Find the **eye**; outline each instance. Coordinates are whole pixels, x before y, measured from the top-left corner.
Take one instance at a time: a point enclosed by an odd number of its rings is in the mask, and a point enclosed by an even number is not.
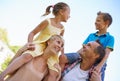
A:
[[[64,44],[62,42],[61,47],[64,47]]]
[[[89,42],[88,45],[89,46],[90,46]]]
[[[91,49],[91,43],[88,43],[87,46],[89,46]]]
[[[58,44],[61,45],[62,48],[64,45],[61,41],[57,41]]]
[[[60,44],[60,41],[57,41],[58,44]]]

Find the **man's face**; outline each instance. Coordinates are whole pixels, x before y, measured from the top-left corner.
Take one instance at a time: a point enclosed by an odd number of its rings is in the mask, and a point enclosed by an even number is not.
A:
[[[86,58],[92,58],[98,54],[95,54],[95,47],[96,49],[99,45],[97,42],[93,41],[91,42],[90,42],[85,45],[84,44],[82,50],[80,54],[81,54],[81,57]]]

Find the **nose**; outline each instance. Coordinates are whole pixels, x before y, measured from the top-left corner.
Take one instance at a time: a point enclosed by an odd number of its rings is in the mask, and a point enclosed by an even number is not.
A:
[[[67,17],[70,18],[70,15]]]
[[[95,26],[97,23],[98,22],[95,22]]]
[[[61,45],[58,45],[59,48],[61,48]]]
[[[61,44],[58,44],[57,46],[60,50],[61,48]]]
[[[81,45],[84,47],[82,48],[85,48],[85,44]]]

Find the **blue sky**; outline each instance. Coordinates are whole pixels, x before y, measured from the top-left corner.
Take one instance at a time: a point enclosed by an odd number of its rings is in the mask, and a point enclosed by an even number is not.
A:
[[[119,32],[118,31],[119,29],[118,28],[120,25],[120,1],[118,0],[73,0],[75,1],[67,0],[0,0],[0,27],[4,28],[8,31],[8,35],[10,40],[10,44],[13,45],[22,45],[26,43],[27,39],[28,33],[34,28],[43,20],[48,17],[51,17],[51,13],[49,16],[45,17],[41,17],[41,15],[45,12],[45,8],[49,5],[53,5],[57,3],[58,2],[65,2],[70,6],[71,10],[71,16],[67,23],[63,23],[65,27],[65,32],[64,36],[65,42],[65,52],[74,52],[78,50],[81,46],[82,43],[88,35],[89,33],[94,32],[96,31],[94,23],[97,15],[95,14],[99,11],[107,12],[111,14],[113,18],[113,22],[111,26],[108,29],[108,30],[115,38],[115,43],[114,50],[111,54],[108,60],[108,64],[106,72],[105,81],[120,81],[120,79],[118,75],[119,67],[120,69],[120,64],[118,61],[120,57],[120,54],[118,54],[120,49],[120,42],[118,41],[120,38]]]

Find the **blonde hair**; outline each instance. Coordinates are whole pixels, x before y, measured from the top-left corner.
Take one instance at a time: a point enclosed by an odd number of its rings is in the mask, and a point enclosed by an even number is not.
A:
[[[49,39],[48,41],[51,41],[52,39],[52,41],[56,39],[56,37],[60,38],[61,39],[63,43],[62,48],[64,45],[64,40],[62,36],[58,35],[52,35]]]

